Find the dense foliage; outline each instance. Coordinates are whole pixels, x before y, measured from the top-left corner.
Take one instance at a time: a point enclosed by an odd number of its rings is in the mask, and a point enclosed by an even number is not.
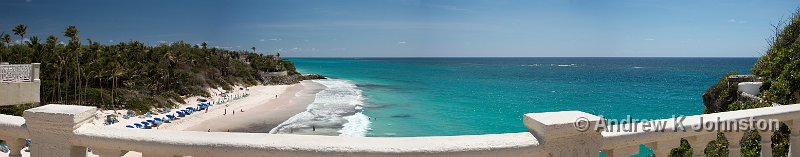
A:
[[[769,107],[773,105],[763,101],[754,100],[750,100],[742,101],[738,100],[728,105],[727,111],[743,110],[748,109],[752,109],[764,107]]]
[[[208,48],[206,43],[194,45],[179,41],[172,43],[149,46],[137,41],[122,42],[114,45],[102,45],[89,39],[83,45],[78,35],[78,29],[71,25],[64,30],[65,43],[56,36],[50,35],[42,43],[38,37],[23,38],[28,26],[18,25],[13,32],[25,42],[13,42],[9,34],[0,35],[0,61],[15,64],[41,63],[41,100],[43,104],[55,103],[96,106],[102,108],[125,108],[140,111],[147,111],[153,108],[173,106],[177,103],[185,103],[181,97],[194,95],[209,96],[206,87],[220,87],[231,90],[232,85],[253,85],[267,83],[268,79],[262,78],[259,72],[269,72],[289,70],[289,74],[297,74],[292,63],[273,56],[241,51],[232,51],[214,48]]]
[[[771,142],[772,153],[774,157],[788,157],[790,142],[789,144],[791,130],[790,129],[785,123],[781,123],[781,125],[778,129],[774,131],[772,137],[771,135],[771,139],[772,143]]]
[[[729,143],[725,136],[723,132],[717,132],[717,134],[716,139],[709,142],[704,150],[705,155],[708,157],[728,157],[729,155]]]
[[[776,27],[776,34],[771,41],[769,49],[766,52],[756,63],[752,69],[753,74],[760,76],[765,77],[764,84],[761,89],[760,96],[770,101],[782,104],[792,104],[797,103],[800,98],[800,40],[797,39],[800,38],[800,9],[792,17],[790,22],[782,28]]]
[[[788,24],[775,26],[775,35],[770,41],[769,47],[765,54],[759,58],[752,69],[752,73],[762,78],[763,84],[760,90],[758,97],[765,100],[749,100],[739,99],[735,89],[729,86],[727,75],[709,89],[704,96],[705,109],[704,113],[710,113],[749,109],[772,106],[772,103],[785,104],[792,104],[800,102],[800,39],[800,9],[793,14]],[[772,134],[771,138],[772,144],[773,156],[788,156],[789,138],[790,128],[782,123],[781,127]],[[762,139],[758,132],[747,132],[741,141],[743,156],[760,156],[761,145],[757,142]]]
[[[728,111],[728,105],[737,100],[737,94],[738,96],[737,90],[735,86],[731,86],[727,78],[732,75],[738,74],[734,72],[729,72],[721,78],[718,82],[707,89],[703,96],[704,106],[705,104],[704,113],[712,113]]]
[[[762,146],[760,140],[761,142],[761,137],[758,131],[754,130],[752,130],[744,133],[743,137],[740,141],[740,150],[742,157],[760,157],[761,155],[761,150]]]
[[[693,153],[693,149],[687,140],[683,138],[681,138],[679,147],[675,148],[673,148],[670,152],[668,156],[671,157],[692,157]]]

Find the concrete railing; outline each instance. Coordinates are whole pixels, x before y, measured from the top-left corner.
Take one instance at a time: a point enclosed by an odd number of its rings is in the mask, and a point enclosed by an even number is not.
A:
[[[774,119],[787,124],[792,128],[791,145],[800,145],[800,104],[745,110],[685,117],[681,122],[674,119],[664,119],[645,122],[661,122],[665,124],[661,131],[645,131],[647,126],[633,125],[625,131],[620,131],[615,127],[623,127],[628,124],[607,125],[609,122],[600,117],[579,111],[570,111],[527,114],[523,116],[524,125],[528,128],[529,132],[501,134],[454,136],[418,137],[351,137],[249,133],[205,132],[131,129],[89,125],[83,125],[92,121],[96,108],[92,107],[64,105],[47,105],[25,111],[24,117],[0,115],[0,138],[6,141],[13,151],[11,156],[18,156],[25,139],[32,139],[30,151],[31,157],[87,156],[87,148],[92,148],[92,153],[104,157],[117,157],[131,151],[139,152],[144,156],[192,156],[196,157],[215,156],[390,156],[526,156],[536,157],[557,156],[584,156],[597,157],[601,150],[609,156],[626,156],[637,154],[640,143],[650,147],[659,156],[666,156],[670,149],[677,147],[681,138],[688,139],[695,151],[694,156],[702,156],[706,143],[714,139],[717,131],[726,129],[710,129],[703,131],[682,130],[680,126],[689,126],[701,124],[700,118],[716,120],[745,120]],[[726,137],[730,143],[730,156],[738,156],[738,142],[744,132],[727,132]],[[762,150],[765,156],[770,156],[769,139],[771,132],[765,132]],[[800,154],[799,149],[791,149],[791,154]]]
[[[0,106],[40,102],[40,86],[41,82],[39,78],[40,68],[40,63],[24,64],[12,64],[2,63],[0,66]]]

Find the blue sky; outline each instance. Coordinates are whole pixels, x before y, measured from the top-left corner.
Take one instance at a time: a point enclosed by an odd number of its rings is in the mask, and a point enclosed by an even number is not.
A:
[[[304,57],[618,57],[758,57],[766,48],[766,39],[772,35],[772,25],[788,18],[800,2],[795,0],[669,0],[620,0],[610,1],[576,0],[510,1],[500,0],[459,0],[335,1],[331,0],[309,1],[267,1],[141,0],[132,1],[112,0],[95,1],[83,0],[74,1],[52,0],[5,0],[0,3],[4,11],[0,16],[0,31],[11,33],[12,26],[21,23],[28,25],[28,36],[61,35],[66,25],[76,25],[80,31],[78,36],[107,44],[136,40],[151,44],[181,40],[191,43],[207,42],[212,46],[229,49],[248,49],[254,46],[262,53],[280,52],[283,56]]]

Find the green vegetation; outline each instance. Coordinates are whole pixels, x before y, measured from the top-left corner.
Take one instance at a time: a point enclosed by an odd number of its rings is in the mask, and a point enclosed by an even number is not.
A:
[[[745,132],[741,140],[740,141],[740,150],[742,157],[760,157],[761,155],[761,150],[762,146],[760,142],[761,141],[761,137],[758,131],[754,130],[750,130],[752,131]]]
[[[735,88],[729,86],[727,78],[731,73],[722,78],[718,83],[709,88],[703,97],[705,105],[705,109],[704,113],[722,112],[767,107],[772,106],[772,103],[785,104],[794,104],[800,102],[800,39],[800,8],[793,15],[787,24],[775,26],[775,35],[770,41],[768,49],[764,55],[758,59],[752,69],[752,73],[762,78],[763,84],[760,90],[758,97],[764,100],[755,100],[739,98],[739,93],[737,93]],[[771,137],[772,143],[773,156],[788,156],[789,138],[790,128],[782,123],[781,127],[773,132]],[[741,141],[742,151],[743,156],[760,156],[761,144],[758,142],[762,139],[758,132],[754,131],[746,132]]]
[[[725,137],[724,133],[720,132],[717,132],[716,140],[711,141],[709,142],[704,150],[704,152],[707,157],[728,157],[729,155],[729,143],[727,139]]]
[[[797,39],[800,38],[800,9],[792,17],[790,23],[781,28],[778,26],[775,27],[776,34],[771,41],[767,51],[756,63],[752,69],[753,74],[760,76],[765,77],[764,84],[761,89],[760,96],[766,100],[782,104],[790,104],[797,103],[800,98],[800,40]]]
[[[785,123],[781,123],[781,125],[778,129],[774,131],[772,136],[771,137],[772,142],[771,145],[772,149],[772,153],[774,157],[788,157],[789,149],[790,145],[789,144],[791,130],[790,129]]]
[[[729,72],[720,79],[717,83],[713,85],[707,90],[703,96],[705,106],[704,113],[712,113],[728,111],[728,104],[732,103],[732,102],[736,101],[738,93],[736,87],[731,85],[728,80],[728,77],[732,75],[738,75],[734,72]]]
[[[271,55],[256,54],[253,46],[254,52],[232,51],[214,48],[208,48],[205,42],[199,45],[194,45],[179,41],[172,43],[149,46],[137,41],[122,42],[114,45],[102,45],[89,39],[82,45],[78,29],[74,26],[68,26],[63,33],[67,43],[50,34],[42,44],[35,36],[24,42],[13,43],[10,35],[3,33],[0,37],[0,61],[15,64],[41,63],[41,99],[43,104],[54,103],[95,106],[108,109],[132,109],[136,111],[148,111],[154,108],[171,107],[178,103],[184,103],[182,97],[199,95],[204,96],[210,95],[205,89],[209,87],[221,87],[225,89],[232,89],[233,84],[246,86],[269,83],[276,78],[264,79],[259,72],[271,72],[288,70],[288,73],[296,75],[294,65],[290,62]],[[0,113],[19,115],[24,106],[0,107]],[[18,25],[12,31],[23,40],[28,27],[24,25]]]
[[[693,151],[692,147],[691,146],[687,140],[683,138],[681,138],[679,147],[675,148],[672,149],[669,154],[669,157],[692,157]]]
[[[753,100],[738,100],[728,105],[727,110],[728,111],[743,110],[748,109],[752,109],[764,107],[769,107],[773,105],[763,101]]]

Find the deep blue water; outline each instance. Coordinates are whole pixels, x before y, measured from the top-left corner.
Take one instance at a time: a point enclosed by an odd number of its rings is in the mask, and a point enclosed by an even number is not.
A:
[[[358,89],[363,90],[364,106],[363,113],[371,118],[367,136],[423,136],[484,134],[522,132],[527,131],[522,122],[522,115],[526,113],[578,110],[610,118],[623,118],[627,115],[641,119],[654,119],[669,118],[673,115],[693,115],[703,113],[702,93],[727,72],[750,73],[750,69],[757,58],[377,58],[329,59],[291,58],[301,73],[315,73],[334,78],[349,80],[356,84]]]

